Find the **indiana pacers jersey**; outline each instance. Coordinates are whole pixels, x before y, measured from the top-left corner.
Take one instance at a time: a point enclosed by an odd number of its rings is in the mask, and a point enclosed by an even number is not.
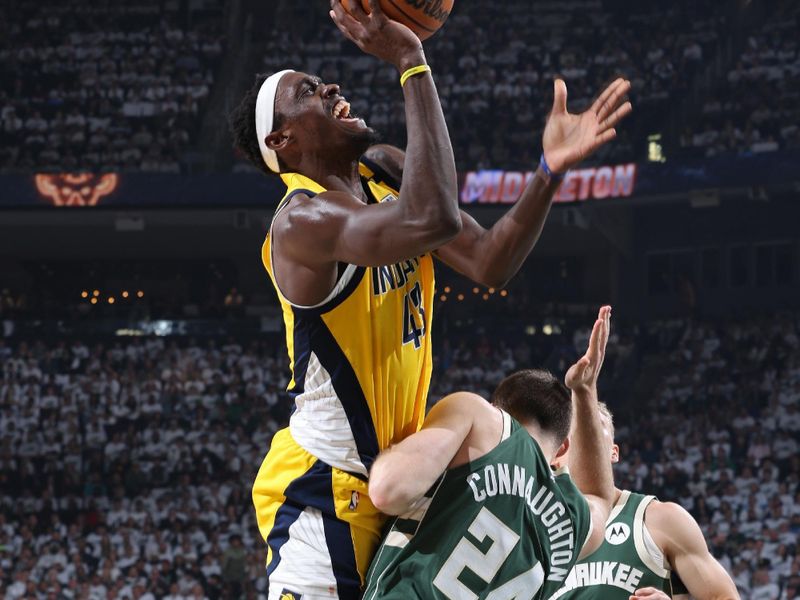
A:
[[[288,427],[276,434],[252,489],[260,529],[267,543],[270,596],[292,594],[311,600],[317,595],[327,598],[356,598],[378,541],[385,518],[374,508],[367,495],[367,473],[379,451],[417,431],[424,417],[432,364],[430,330],[433,309],[434,273],[431,255],[411,257],[397,264],[374,267],[340,265],[338,282],[327,298],[315,306],[294,305],[282,294],[274,273],[272,235],[268,235],[262,249],[263,263],[277,291],[282,310],[292,377],[288,389],[295,405]],[[288,191],[276,210],[276,216],[292,202],[309,202],[325,188],[298,173],[282,174]],[[366,166],[361,164],[362,184],[374,203],[396,201],[398,192]]]
[[[644,515],[648,505],[653,501],[654,497],[623,491],[607,521],[604,542],[596,551],[576,564],[567,578],[564,585],[550,600],[627,600],[638,588],[653,587],[671,596],[679,591],[672,588],[670,568],[662,552],[654,542],[644,523]]]
[[[447,471],[412,511],[394,519],[369,571],[364,600],[423,600],[502,599],[531,600],[544,598],[562,585],[591,531],[591,519],[588,505],[566,472],[553,472],[537,443],[516,420],[505,413],[502,440],[496,448],[477,460]]]

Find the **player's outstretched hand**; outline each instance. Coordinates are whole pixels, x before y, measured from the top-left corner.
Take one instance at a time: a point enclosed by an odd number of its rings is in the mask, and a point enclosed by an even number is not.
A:
[[[342,0],[331,0],[330,16],[343,34],[365,52],[394,65],[402,72],[409,68],[426,63],[421,41],[411,29],[404,25],[387,17],[383,12],[378,0],[370,0],[370,13],[368,14],[363,10],[360,0],[348,0],[349,13],[342,4]]]
[[[637,589],[634,595],[630,596],[629,600],[671,600],[671,597],[663,592],[652,587]]]
[[[565,380],[567,387],[576,392],[595,392],[600,371],[604,362],[606,348],[610,333],[610,324],[611,306],[604,306],[599,309],[598,317],[594,324],[589,343],[589,347],[585,355],[578,360],[567,372]]]
[[[616,137],[616,126],[632,109],[632,104],[625,99],[630,89],[630,82],[619,77],[606,88],[588,110],[578,115],[567,112],[567,90],[565,82],[558,78],[554,83],[554,103],[543,134],[543,151],[549,167],[555,173],[563,173],[588,157],[601,146]]]

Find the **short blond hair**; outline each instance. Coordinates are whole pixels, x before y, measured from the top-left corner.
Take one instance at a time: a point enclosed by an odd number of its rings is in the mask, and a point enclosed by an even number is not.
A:
[[[613,415],[608,406],[605,402],[599,401],[598,400],[598,404],[600,412],[603,415],[608,419],[611,429],[612,438],[614,437],[615,429],[614,424]]]

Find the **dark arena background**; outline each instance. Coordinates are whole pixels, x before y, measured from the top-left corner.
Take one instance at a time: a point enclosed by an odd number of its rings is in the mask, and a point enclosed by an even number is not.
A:
[[[355,111],[394,145],[405,145],[403,99],[393,68],[361,53],[330,23],[327,0],[1,1],[0,10],[0,597],[45,599],[266,598],[265,549],[256,524],[249,490],[274,432],[286,424],[291,408],[284,334],[279,305],[260,258],[261,244],[284,188],[278,178],[263,175],[233,150],[227,116],[257,74],[294,66],[341,84]],[[541,135],[556,75],[567,81],[571,111],[587,106],[596,90],[619,73],[631,81],[634,112],[618,128],[618,138],[569,174],[559,190],[541,239],[521,271],[505,289],[477,287],[439,263],[437,270],[434,373],[429,403],[458,388],[488,395],[506,373],[539,365],[561,374],[584,349],[598,305],[613,305],[614,323],[599,393],[614,413],[622,458],[615,468],[616,484],[682,504],[699,523],[712,553],[732,576],[743,599],[788,600],[800,597],[800,455],[800,5],[796,1],[458,0],[444,29],[425,43],[453,140],[462,208],[487,226],[507,211],[538,164]]]

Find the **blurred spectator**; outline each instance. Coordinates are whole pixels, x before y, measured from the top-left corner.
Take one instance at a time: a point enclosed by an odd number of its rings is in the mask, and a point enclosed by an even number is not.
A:
[[[615,142],[603,148],[594,161],[627,161],[644,152],[644,143],[634,144],[639,123],[662,119],[671,95],[685,93],[700,62],[713,51],[726,22],[717,4],[680,1],[667,6],[613,1],[541,3],[533,7],[529,2],[515,0],[498,3],[463,2],[457,5],[441,33],[426,41],[426,54],[433,69],[460,171],[478,168],[533,169],[538,161],[542,128],[552,100],[552,80],[558,76],[566,78],[573,112],[586,108],[592,98],[613,76],[622,75],[632,80],[632,96],[636,109]],[[319,74],[324,81],[340,83],[356,113],[382,134],[386,142],[405,145],[404,107],[394,68],[364,55],[341,36],[333,35],[324,2],[319,1],[320,10],[309,10],[306,2],[287,8],[266,36],[263,70],[270,73],[290,66]]]
[[[787,149],[800,148],[800,109],[797,101],[800,96],[800,43],[797,32],[800,27],[800,6],[793,2],[773,3],[766,22],[751,34],[743,51],[725,79],[718,82],[703,106],[700,117],[695,125],[688,127],[679,140],[683,154],[710,157],[726,153],[757,154]]]
[[[274,432],[288,418],[289,400],[283,396],[287,374],[282,339],[272,334],[255,343],[217,339],[132,338],[88,343],[80,339],[0,342],[0,483],[0,581],[7,598],[60,596],[99,598],[217,598],[264,594],[264,550],[254,519],[248,491]],[[720,323],[681,320],[659,321],[631,328],[617,323],[607,357],[601,393],[615,411],[622,460],[616,467],[617,484],[681,503],[697,518],[715,555],[731,573],[744,598],[794,598],[800,574],[796,540],[800,526],[800,459],[797,454],[800,425],[800,339],[796,313]],[[583,320],[546,319],[546,324],[504,331],[512,309],[531,314],[521,297],[512,304],[475,301],[457,303],[466,316],[462,330],[455,321],[437,349],[431,400],[459,388],[488,395],[507,372],[540,364],[561,373],[585,346],[587,333]]]
[[[0,77],[9,84],[0,91],[0,172],[69,170],[179,172],[181,159],[195,133],[223,50],[219,18],[194,18],[191,29],[177,26],[177,14],[151,0],[110,5],[71,0],[59,3],[43,2],[18,5],[6,2],[0,6]]]

